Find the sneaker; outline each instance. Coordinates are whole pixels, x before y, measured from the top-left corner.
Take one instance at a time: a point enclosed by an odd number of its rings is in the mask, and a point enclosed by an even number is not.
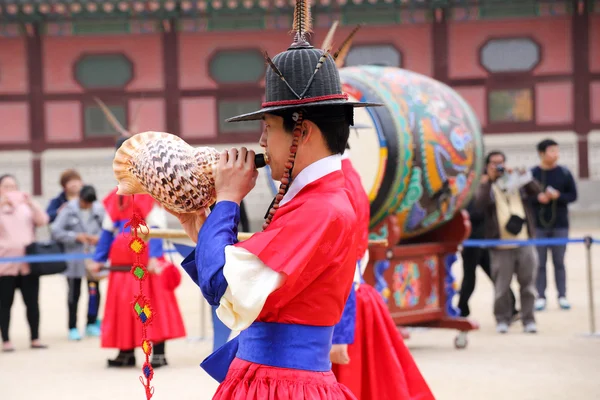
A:
[[[546,307],[546,299],[544,298],[539,298],[535,300],[535,310],[538,311],[543,311]]]
[[[115,359],[111,359],[107,360],[108,364],[108,367],[135,367],[135,356],[133,352],[128,352],[124,353],[120,351],[118,355]]]
[[[561,309],[565,310],[569,310],[571,307],[570,303],[568,301],[565,297],[560,297],[558,300],[559,305]]]
[[[524,325],[524,332],[527,333],[537,333],[537,327],[535,322],[530,322]]]
[[[13,346],[11,342],[3,342],[2,347],[2,352],[13,352],[15,351],[15,347]]]
[[[101,332],[100,328],[97,323],[95,324],[91,324],[86,326],[86,336],[93,337],[100,337]]]
[[[497,324],[496,329],[497,333],[504,334],[508,332],[508,329],[509,327],[507,323],[502,322]]]
[[[166,361],[165,355],[159,355],[153,354],[151,361],[151,366],[155,369],[159,368],[163,366],[167,366],[168,364],[167,359]]]
[[[71,341],[77,341],[81,340],[81,336],[77,328],[73,328],[69,330],[68,339]]]

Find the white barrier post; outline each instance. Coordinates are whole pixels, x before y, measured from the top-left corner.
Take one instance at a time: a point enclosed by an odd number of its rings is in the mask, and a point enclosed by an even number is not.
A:
[[[202,301],[201,302],[201,324],[200,328],[201,328],[200,340],[205,340],[206,338],[206,320],[205,316],[206,310],[206,301],[202,295],[201,297]]]
[[[590,327],[590,336],[600,336],[596,331],[595,320],[594,292],[593,278],[592,261],[592,245],[593,241],[591,236],[584,237],[584,242],[586,250],[587,269],[588,292]]]

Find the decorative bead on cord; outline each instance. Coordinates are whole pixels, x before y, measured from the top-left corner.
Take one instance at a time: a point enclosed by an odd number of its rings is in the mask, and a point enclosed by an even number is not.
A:
[[[279,189],[274,202],[269,211],[266,220],[262,226],[263,230],[266,230],[273,218],[279,206],[280,201],[281,201],[289,188],[289,185],[291,181],[291,171],[294,164],[300,138],[302,134],[302,130],[301,128],[303,120],[302,112],[298,112],[293,114],[296,122],[293,131],[293,139],[288,160],[284,165],[285,169],[281,179]]]
[[[154,317],[154,313],[149,300],[145,297],[143,287],[143,281],[148,277],[148,271],[146,267],[142,262],[142,256],[147,249],[147,245],[139,236],[139,232],[146,231],[142,234],[147,234],[149,230],[144,220],[134,206],[131,219],[125,226],[125,228],[130,227],[131,231],[131,239],[129,243],[130,250],[134,253],[135,261],[131,269],[131,273],[139,283],[139,291],[133,302],[133,310],[140,321],[142,325],[142,348],[145,355],[145,361],[142,368],[143,376],[138,377],[143,386],[144,386],[147,400],[151,399],[154,393],[154,388],[150,385],[154,372],[150,360],[150,356],[152,352],[152,344],[147,339],[147,328],[151,323]]]

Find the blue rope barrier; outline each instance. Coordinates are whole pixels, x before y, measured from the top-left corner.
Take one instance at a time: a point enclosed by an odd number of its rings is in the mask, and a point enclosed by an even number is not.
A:
[[[89,253],[74,253],[70,254],[56,254],[34,255],[19,257],[10,257],[0,258],[0,263],[18,262],[31,263],[40,263],[49,262],[66,261],[79,260],[92,259],[93,254]],[[163,253],[178,253],[177,249],[166,249]]]
[[[571,243],[596,244],[600,244],[600,240],[588,237],[582,238],[550,238],[540,239],[518,240],[501,240],[473,239],[465,240],[462,244],[463,247],[494,247],[506,245],[510,245],[527,246],[531,245],[538,246],[546,246],[565,245]],[[58,254],[36,255],[17,257],[12,257],[0,258],[0,263],[19,262],[52,262],[91,259],[93,254],[85,253],[76,253],[74,254]],[[166,249],[164,253],[181,253],[176,249]]]
[[[571,243],[586,243],[586,238],[545,238],[541,239],[517,240],[504,240],[472,239],[466,240],[462,243],[463,247],[493,247],[505,245],[510,245],[527,246],[531,245],[538,246],[548,246],[565,245]],[[592,239],[592,243],[599,243],[598,239]]]

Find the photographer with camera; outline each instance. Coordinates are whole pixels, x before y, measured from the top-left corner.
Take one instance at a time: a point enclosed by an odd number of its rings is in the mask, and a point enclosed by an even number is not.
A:
[[[526,240],[535,236],[535,220],[529,199],[538,197],[542,193],[540,184],[532,178],[530,173],[521,170],[517,171],[505,167],[506,156],[501,151],[491,151],[486,158],[486,166],[487,176],[483,176],[475,197],[475,208],[485,214],[485,239]],[[494,313],[497,324],[497,333],[507,333],[511,321],[513,308],[511,303],[510,288],[512,277],[516,274],[520,289],[521,314],[524,331],[528,333],[536,333],[537,329],[534,316],[534,305],[536,294],[534,285],[538,256],[534,246],[502,245],[490,249],[491,269],[495,290]]]

